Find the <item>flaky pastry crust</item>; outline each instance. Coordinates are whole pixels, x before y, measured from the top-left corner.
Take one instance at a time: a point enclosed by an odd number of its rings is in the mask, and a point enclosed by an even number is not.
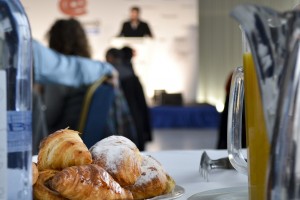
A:
[[[91,155],[86,146],[83,142],[79,135],[79,132],[67,129],[62,129],[50,135],[41,142],[38,157],[38,161],[37,165],[40,172],[41,171],[47,169],[60,170],[70,166],[87,164],[91,164],[92,160]]]
[[[32,184],[33,186],[36,182],[38,178],[39,174],[36,164],[33,162],[32,163]]]
[[[50,184],[53,177],[58,171],[52,170],[46,170],[39,173],[39,176],[36,183],[33,187],[33,191],[34,197],[35,200],[68,200],[62,196],[57,192],[51,189]]]
[[[74,166],[66,168],[60,172],[59,172],[53,177],[51,186],[54,190],[58,191],[61,195],[69,199],[76,200],[113,200],[124,199],[128,200],[133,199],[131,193],[120,186],[105,170],[100,167],[92,164],[90,165]]]

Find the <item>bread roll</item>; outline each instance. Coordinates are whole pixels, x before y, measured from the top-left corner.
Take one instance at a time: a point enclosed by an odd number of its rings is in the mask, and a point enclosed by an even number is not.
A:
[[[91,164],[92,158],[90,153],[80,137],[79,132],[67,129],[57,131],[50,135],[42,141],[39,152],[38,157],[38,163],[37,163],[39,171],[49,169],[60,170],[70,166],[87,164]]]
[[[113,179],[105,170],[100,167],[96,165],[90,164],[92,165],[86,165],[69,167],[56,174],[53,178],[51,183],[51,187],[57,191],[66,198],[74,200],[108,200],[127,199],[125,200],[133,199],[132,194],[128,191],[124,189],[116,182]]]
[[[93,159],[93,163],[96,164],[104,169],[123,187],[133,185],[141,174],[141,164],[142,158],[140,153],[138,149],[134,143],[128,139],[122,136],[111,136],[100,141],[90,148],[90,150]]]
[[[36,182],[38,178],[39,174],[36,164],[33,162],[32,163],[32,184],[33,186]]]
[[[150,198],[161,195],[169,193],[173,190],[175,186],[175,182],[165,171],[162,167],[160,163],[152,157],[150,156],[143,156],[142,169],[142,173],[141,175],[133,186],[129,186],[125,188],[128,189],[132,192],[134,199],[143,199]]]
[[[59,171],[51,170],[46,170],[41,172],[40,173],[36,183],[33,187],[33,191],[34,199],[37,200],[67,200],[57,192],[51,189],[50,185],[52,177]]]

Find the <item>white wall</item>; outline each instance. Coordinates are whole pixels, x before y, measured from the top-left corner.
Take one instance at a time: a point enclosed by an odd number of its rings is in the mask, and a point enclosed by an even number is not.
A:
[[[169,92],[183,92],[186,102],[193,102],[196,98],[198,79],[198,40],[198,7],[197,0],[104,0],[88,0],[86,9],[88,14],[77,17],[85,26],[88,33],[89,39],[93,52],[93,58],[103,60],[105,51],[111,46],[111,41],[120,31],[122,22],[128,18],[129,12],[129,8],[133,5],[137,5],[142,9],[141,18],[148,22],[155,38],[152,42],[150,53],[146,55],[151,58],[151,62],[145,63],[147,69],[135,65],[137,73],[140,77],[148,97],[152,96],[155,89],[165,89]],[[33,37],[41,41],[46,45],[45,35],[47,31],[56,19],[68,17],[58,9],[58,4],[59,0],[21,0],[28,14],[32,28]]]
[[[208,102],[215,105],[220,105],[220,108],[225,100],[225,83],[230,73],[234,68],[242,65],[242,53],[241,34],[238,25],[229,15],[230,11],[238,4],[247,2],[250,3],[262,4],[280,11],[291,10],[297,2],[298,4],[300,0],[232,0],[199,0],[199,28],[199,59],[200,63],[199,74],[198,94],[197,99],[200,102]]]

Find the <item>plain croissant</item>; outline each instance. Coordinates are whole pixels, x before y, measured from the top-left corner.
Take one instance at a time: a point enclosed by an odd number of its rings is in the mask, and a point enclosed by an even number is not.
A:
[[[92,163],[92,158],[90,153],[80,137],[79,132],[67,129],[63,129],[55,132],[44,139],[40,145],[40,148],[38,156],[38,161],[37,165],[39,170],[52,169],[56,170],[60,170],[70,166],[88,164]]]
[[[67,199],[63,197],[57,192],[51,189],[50,186],[49,187],[52,177],[59,171],[51,170],[47,170],[40,172],[40,173],[36,183],[34,184],[33,189],[34,199],[37,200],[67,200]]]
[[[36,182],[38,178],[39,174],[36,164],[33,162],[32,163],[32,184],[33,186]]]
[[[102,168],[96,165],[92,164],[90,165],[74,166],[66,168],[54,176],[51,182],[51,188],[57,191],[63,196],[69,199],[76,200],[110,200],[127,199],[125,200],[133,199],[132,194],[128,191],[124,189]]]

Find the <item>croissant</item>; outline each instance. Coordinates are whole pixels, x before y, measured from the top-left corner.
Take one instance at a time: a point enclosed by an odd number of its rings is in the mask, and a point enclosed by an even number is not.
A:
[[[32,163],[32,184],[33,186],[36,182],[38,178],[39,174],[36,164],[33,162]]]
[[[142,158],[140,153],[138,149],[134,143],[128,139],[122,136],[110,136],[100,141],[90,148],[90,151],[92,155],[93,160],[93,164],[97,164],[104,169],[123,187],[130,185],[133,185],[141,174],[141,166]]]
[[[67,129],[56,131],[56,132],[50,135],[41,142],[38,157],[38,163],[37,163],[39,171],[43,170],[48,169],[60,170],[67,167],[77,165],[89,164],[93,161],[90,153],[80,137],[79,132]]]
[[[40,172],[40,173],[36,183],[33,187],[33,191],[34,199],[37,200],[67,200],[67,199],[63,197],[57,192],[51,189],[50,184],[52,177],[59,171],[51,170],[47,170]]]
[[[142,174],[134,185],[125,188],[131,191],[134,198],[135,199],[146,199],[157,196],[169,193],[173,190],[175,186],[175,182],[165,171],[162,167],[160,163],[152,157],[150,156],[143,156],[142,167]]]
[[[91,164],[91,165],[74,166],[66,168],[54,176],[51,183],[51,187],[65,197],[69,199],[76,200],[110,200],[127,199],[125,200],[133,199],[132,194],[128,191],[124,189],[102,168],[96,165]]]

